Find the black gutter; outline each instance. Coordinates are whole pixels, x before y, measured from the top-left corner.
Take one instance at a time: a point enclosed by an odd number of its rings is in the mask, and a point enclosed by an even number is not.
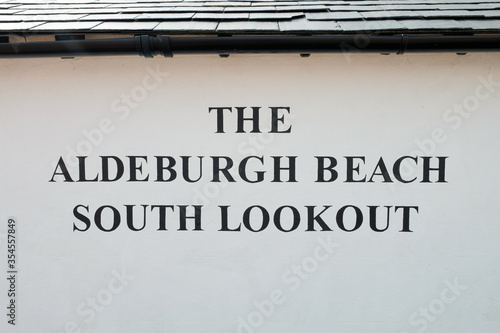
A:
[[[170,57],[174,55],[191,54],[214,54],[225,55],[229,54],[286,53],[306,54],[315,53],[365,53],[398,54],[418,52],[462,53],[481,52],[500,52],[500,35],[467,35],[459,36],[431,35],[427,36],[402,34],[390,36],[358,36],[354,35],[344,36],[258,36],[210,37],[175,37],[161,36],[157,37],[144,35],[131,38],[97,39],[93,40],[65,40],[41,42],[7,43],[0,43],[0,58],[64,57],[101,56],[140,55],[149,58],[159,55]],[[362,48],[358,46],[362,40]]]

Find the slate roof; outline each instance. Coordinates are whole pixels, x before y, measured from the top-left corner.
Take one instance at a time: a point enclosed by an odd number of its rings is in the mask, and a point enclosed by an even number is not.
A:
[[[0,35],[19,34],[23,35],[40,34],[92,33],[131,34],[142,33],[164,35],[220,35],[269,34],[273,35],[312,34],[401,33],[500,33],[500,0],[359,0],[355,1],[341,0],[230,0],[226,1],[218,0],[0,0]]]

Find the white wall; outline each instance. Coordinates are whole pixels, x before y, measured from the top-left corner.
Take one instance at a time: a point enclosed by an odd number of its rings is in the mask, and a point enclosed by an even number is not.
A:
[[[0,186],[0,243],[3,276],[7,276],[7,220],[12,217],[17,223],[16,327],[7,324],[8,280],[1,278],[2,332],[464,332],[499,332],[500,324],[498,189],[500,77],[498,55],[427,55],[385,56],[375,55],[286,56],[176,57],[172,59],[115,58],[0,60]],[[117,182],[63,182],[62,175],[49,182],[62,155],[75,179],[78,169],[71,165],[75,155],[88,156],[88,177],[99,172],[100,156],[147,155],[149,163],[144,168],[154,178],[154,156],[205,156],[205,177],[199,182],[127,182],[125,177]],[[93,226],[86,232],[73,231],[73,225],[84,225],[73,216],[73,207],[87,204],[92,214],[100,206],[113,205],[124,214],[124,205],[202,205],[202,231],[178,231],[178,209],[168,215],[168,231],[158,231],[158,212],[148,212],[148,225],[140,232],[129,231],[124,220],[117,230],[107,233]],[[382,183],[379,176],[374,183],[345,183],[345,156],[365,156],[364,172],[370,176],[380,156],[390,168],[397,158],[404,156],[446,156],[446,183]],[[286,135],[234,134],[235,114],[226,134],[215,134],[216,118],[207,108],[216,106],[261,106],[267,115],[270,106],[290,106],[292,131]],[[262,232],[221,232],[218,205],[230,205],[230,225],[238,225],[247,206],[262,205],[272,214],[279,206],[292,205],[301,213],[301,225],[291,233],[280,232],[272,225]],[[230,156],[236,162],[251,154],[265,157],[266,181],[256,184],[245,183],[235,174],[235,184],[211,183],[209,156]],[[419,206],[419,213],[411,213],[411,232],[401,232],[401,211],[393,213],[389,230],[376,234],[368,225],[368,206]],[[297,156],[297,183],[271,183],[271,156]],[[344,205],[358,206],[366,218],[358,230],[344,233],[335,223],[335,213]],[[315,156],[326,155],[337,157],[339,179],[331,183],[315,183]],[[323,216],[333,232],[307,232],[307,205],[332,206]],[[414,174],[421,180],[421,161]],[[269,117],[263,115],[263,127],[268,127]]]

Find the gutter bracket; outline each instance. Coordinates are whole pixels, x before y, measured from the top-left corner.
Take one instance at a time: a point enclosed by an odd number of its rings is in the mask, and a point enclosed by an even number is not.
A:
[[[170,38],[167,36],[163,36],[159,37],[146,35],[139,35],[135,36],[136,46],[137,51],[140,56],[144,56],[146,58],[152,58],[157,55],[161,54],[165,57],[173,57],[173,55],[170,46]]]
[[[167,36],[156,37],[155,41],[157,41],[159,45],[159,49],[161,53],[164,57],[173,57],[173,56],[170,45],[170,38],[171,37]]]
[[[57,41],[61,41],[78,40],[85,40],[85,35],[76,34],[74,35],[68,34],[70,35],[59,35],[57,33],[54,37],[56,42]]]
[[[403,55],[405,52],[407,48],[408,42],[408,35],[406,34],[401,34],[401,42],[399,52],[398,50],[397,55]]]
[[[220,53],[217,55],[221,58],[226,58],[230,57],[230,53]],[[234,36],[230,34],[229,34],[219,34],[218,37],[221,38],[229,38]]]
[[[135,36],[136,42],[137,52],[138,50],[139,55],[143,56],[147,58],[153,58],[154,56],[149,46],[149,40],[150,36],[146,35],[142,35],[138,36]]]

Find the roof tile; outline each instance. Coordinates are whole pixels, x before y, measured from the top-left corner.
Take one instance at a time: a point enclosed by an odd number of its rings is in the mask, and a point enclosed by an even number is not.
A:
[[[16,31],[24,31],[28,29],[47,32],[76,31],[83,33],[129,31],[150,31],[168,33],[202,33],[206,34],[231,33],[237,34],[258,33],[286,34],[291,33],[326,33],[337,34],[359,32],[386,32],[390,33],[438,31],[461,31],[467,33],[471,31],[499,32],[500,0],[240,0],[56,0],[0,0],[0,25]]]
[[[188,13],[190,12],[186,12],[184,13],[154,13],[142,14],[136,17],[136,20],[156,20],[160,21],[167,20],[165,21],[172,20],[187,20],[191,19],[194,15],[195,14],[194,12]]]
[[[92,30],[105,31],[137,31],[152,30],[161,22],[142,21],[144,22],[126,22],[108,21],[100,24],[91,28]]]
[[[28,30],[44,23],[43,21],[32,21],[34,22],[30,22],[10,23],[0,22],[0,31],[21,31]]]
[[[213,21],[165,21],[156,26],[154,29],[155,32],[176,33],[182,32],[183,33],[203,33],[212,32],[216,30],[218,23]]]
[[[249,16],[249,13],[240,13],[236,12],[234,13],[196,13],[192,19],[199,20],[248,20]]]
[[[239,21],[237,22],[220,22],[217,28],[217,32],[224,32],[228,33],[233,32],[274,32],[279,31],[279,27],[277,21]]]
[[[249,18],[251,20],[288,20],[293,18],[302,17],[304,16],[304,13],[298,12],[282,12],[278,13],[250,13]]]
[[[364,32],[381,31],[400,30],[404,30],[407,28],[394,20],[381,20],[379,21],[339,21],[338,23],[343,31],[350,32]]]
[[[329,32],[334,32],[332,33],[338,32],[342,30],[337,22],[333,21],[309,21],[305,19],[299,19],[291,21],[287,21],[279,22],[279,27],[282,32],[294,32],[301,33],[306,32],[311,30],[311,28],[316,31],[324,33]]]
[[[500,20],[465,20],[460,23],[472,29],[481,30],[491,30],[500,31]]]
[[[450,19],[437,19],[435,20],[398,20],[398,22],[410,30],[438,30],[442,29],[446,30],[463,29],[467,29],[467,27],[464,23],[460,22]]]
[[[360,13],[356,12],[310,12],[312,13],[307,13],[305,14],[307,19],[311,21],[318,21],[327,20],[327,21],[343,19],[362,19],[362,17]]]
[[[69,31],[73,31],[83,29],[90,29],[102,22],[89,21],[75,22],[67,21],[69,22],[51,22],[38,25],[29,30],[44,31],[54,31],[58,30]]]

